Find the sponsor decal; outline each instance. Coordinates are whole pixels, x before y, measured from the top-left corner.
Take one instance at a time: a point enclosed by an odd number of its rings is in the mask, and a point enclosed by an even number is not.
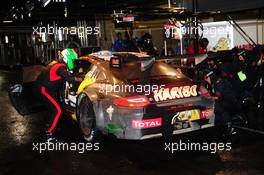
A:
[[[198,95],[197,90],[197,85],[194,85],[190,86],[184,86],[169,88],[162,88],[158,90],[153,91],[154,94],[154,98],[156,102],[170,100],[184,98],[190,97],[194,97]]]
[[[201,113],[201,119],[208,119],[212,117],[213,115],[214,117],[214,109],[212,108],[207,108],[209,109],[202,110]]]
[[[178,118],[179,114],[179,112],[177,112],[173,117],[171,123],[172,125],[175,124]]]
[[[133,17],[135,16],[126,16],[124,17],[123,18],[123,22],[133,22],[135,18]]]
[[[114,111],[114,109],[111,104],[106,110],[106,111],[108,114],[110,121],[112,120],[112,115]]]
[[[110,66],[113,68],[121,68],[121,58],[116,58],[112,57],[110,60]]]
[[[118,65],[119,63],[119,59],[112,59],[112,64],[114,65]]]
[[[199,120],[200,118],[200,111],[196,109],[192,110],[190,110],[178,112],[174,115],[171,121],[171,123],[174,127],[176,130],[188,128],[190,127],[190,122],[192,121]]]
[[[162,118],[154,118],[156,119],[140,120],[132,120],[132,126],[130,126],[134,129],[138,129],[151,128],[158,127],[162,126]]]

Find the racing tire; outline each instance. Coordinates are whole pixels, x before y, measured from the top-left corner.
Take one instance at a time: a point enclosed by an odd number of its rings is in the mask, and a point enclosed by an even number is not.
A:
[[[93,109],[93,105],[91,101],[87,95],[83,94],[81,94],[78,99],[78,103],[76,111],[78,124],[82,135],[84,140],[88,142],[97,142],[101,141],[101,134],[99,130],[96,126],[96,119],[95,114]]]

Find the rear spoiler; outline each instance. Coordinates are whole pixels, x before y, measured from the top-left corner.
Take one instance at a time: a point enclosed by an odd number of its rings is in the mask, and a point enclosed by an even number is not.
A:
[[[207,54],[198,54],[194,55],[181,55],[177,56],[163,57],[158,58],[157,61],[163,61],[167,62],[176,61],[178,60],[179,61],[182,59],[193,59],[194,57],[195,61],[195,65],[197,65],[204,61],[208,56]]]
[[[148,69],[155,61],[155,57],[134,57],[128,56],[130,57],[112,57],[110,60],[110,67],[113,68],[121,68],[122,66],[122,65],[130,63],[140,63],[141,65],[141,70],[142,72]]]

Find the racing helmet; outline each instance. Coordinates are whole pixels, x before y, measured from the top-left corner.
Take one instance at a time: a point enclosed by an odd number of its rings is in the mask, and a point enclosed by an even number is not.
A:
[[[77,60],[78,59],[78,55],[77,54],[74,50],[75,49],[67,48],[65,49],[61,52],[62,58],[64,62],[67,66],[68,69],[71,70],[74,68],[74,60]]]

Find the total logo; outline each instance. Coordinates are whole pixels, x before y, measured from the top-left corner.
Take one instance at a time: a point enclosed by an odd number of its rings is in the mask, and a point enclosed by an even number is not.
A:
[[[154,118],[156,119],[140,120],[132,120],[132,126],[130,126],[134,129],[138,129],[151,128],[158,127],[162,126],[162,118]]]

